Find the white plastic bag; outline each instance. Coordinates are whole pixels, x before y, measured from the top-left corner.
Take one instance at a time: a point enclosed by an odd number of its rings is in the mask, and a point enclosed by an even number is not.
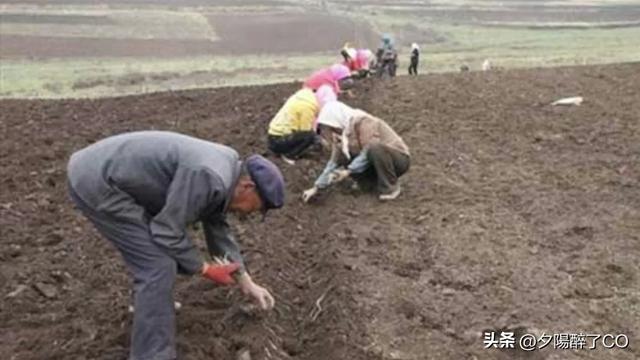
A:
[[[571,97],[560,99],[552,103],[553,106],[562,105],[576,105],[580,106],[583,101],[583,97],[578,96],[576,97]]]

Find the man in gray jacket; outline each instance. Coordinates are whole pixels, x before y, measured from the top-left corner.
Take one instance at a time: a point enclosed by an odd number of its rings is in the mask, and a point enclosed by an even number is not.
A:
[[[258,155],[253,155],[241,162],[236,151],[228,147],[176,133],[155,131],[144,131],[113,136],[91,145],[73,154],[68,165],[69,192],[72,199],[85,216],[92,222],[100,233],[113,243],[120,252],[134,280],[134,316],[129,360],[167,360],[176,358],[174,302],[172,296],[176,273],[189,274],[199,273],[219,284],[226,285],[237,283],[244,293],[253,298],[266,310],[274,307],[274,300],[269,291],[253,282],[246,269],[238,246],[231,234],[225,216],[228,211],[242,215],[282,207],[284,200],[284,180],[278,168],[268,160]],[[186,232],[187,225],[198,221],[202,222],[208,250],[219,264],[211,264],[204,261]]]

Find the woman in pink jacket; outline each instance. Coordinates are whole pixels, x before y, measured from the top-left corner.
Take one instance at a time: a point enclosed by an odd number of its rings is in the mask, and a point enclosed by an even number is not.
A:
[[[315,91],[323,85],[330,85],[336,94],[340,93],[342,89],[347,90],[354,84],[350,77],[351,75],[349,68],[342,64],[333,64],[331,67],[319,70],[315,72],[305,81],[303,86],[311,89]]]
[[[362,77],[366,76],[370,69],[370,65],[374,58],[372,52],[368,49],[344,48],[341,52],[344,59],[343,64],[348,67],[352,75],[356,75]]]

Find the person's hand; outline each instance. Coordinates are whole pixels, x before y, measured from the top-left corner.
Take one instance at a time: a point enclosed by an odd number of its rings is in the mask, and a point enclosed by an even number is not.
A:
[[[217,284],[224,285],[230,285],[235,283],[235,279],[231,275],[240,268],[240,263],[214,264],[205,263],[202,270],[202,275],[207,278],[211,280]]]
[[[348,177],[350,176],[350,171],[347,169],[340,169],[333,171],[329,176],[329,181],[331,184],[338,183],[344,180]]]
[[[317,194],[318,190],[319,189],[315,186],[311,188],[304,191],[302,197],[303,201],[306,203],[313,197]]]
[[[240,287],[244,294],[250,297],[257,302],[262,310],[268,310],[272,309],[275,305],[275,301],[273,297],[268,290],[261,286],[254,283],[249,275],[245,273],[239,280]]]

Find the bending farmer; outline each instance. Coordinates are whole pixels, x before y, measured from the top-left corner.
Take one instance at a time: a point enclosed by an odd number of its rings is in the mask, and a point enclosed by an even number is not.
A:
[[[347,66],[351,72],[353,78],[363,78],[369,75],[370,70],[371,66],[375,61],[373,54],[369,49],[357,49],[349,47],[342,48],[341,54],[344,60],[343,65]]]
[[[307,78],[303,84],[303,88],[308,88],[317,91],[321,86],[326,85],[331,86],[335,94],[340,94],[342,90],[349,90],[353,85],[353,80],[349,68],[342,64],[335,64],[328,68],[321,69],[313,73]]]
[[[354,109],[339,101],[334,101],[325,105],[319,114],[318,123],[323,130],[329,130],[333,135],[333,141],[331,157],[324,170],[315,182],[314,186],[303,193],[303,200],[306,202],[317,194],[318,190],[343,180],[350,176],[354,178],[361,187],[367,187],[373,182],[379,194],[380,200],[391,200],[397,198],[402,190],[397,179],[409,170],[410,164],[410,155],[408,147],[396,132],[385,122],[361,110]]]
[[[311,146],[316,142],[317,136],[314,130],[314,123],[320,109],[318,99],[311,89],[305,88],[298,91],[287,100],[283,106],[271,121],[269,125],[268,134],[268,145],[270,150],[276,154],[281,155],[285,161],[291,164]]]
[[[237,283],[243,292],[258,302],[263,310],[274,307],[274,300],[269,291],[253,282],[244,265],[239,248],[230,232],[225,213],[230,212],[242,215],[282,207],[284,198],[284,183],[282,175],[274,164],[258,155],[253,155],[241,162],[237,153],[229,147],[170,132],[146,131],[114,136],[100,141],[73,154],[68,165],[69,194],[80,210],[119,251],[133,278],[135,308],[129,360],[167,360],[176,358],[175,323],[173,292],[176,274],[199,274],[221,285]],[[208,249],[211,255],[224,265],[206,263],[188,236],[186,226],[197,221],[202,222]]]

